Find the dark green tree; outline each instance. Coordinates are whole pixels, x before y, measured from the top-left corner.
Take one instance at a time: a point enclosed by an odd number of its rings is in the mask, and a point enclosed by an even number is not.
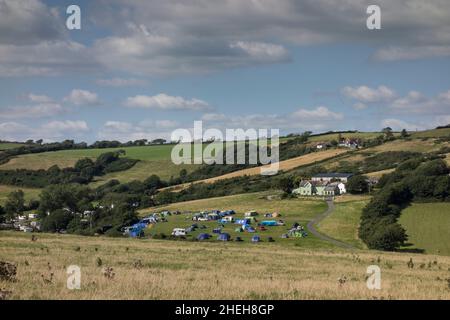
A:
[[[22,214],[25,209],[24,191],[20,190],[16,190],[18,191],[14,191],[9,194],[5,204],[5,210],[7,217],[11,219],[15,218],[17,214]]]
[[[349,193],[354,194],[361,194],[365,193],[369,191],[369,184],[367,180],[367,177],[362,175],[356,175],[349,178],[346,188]]]

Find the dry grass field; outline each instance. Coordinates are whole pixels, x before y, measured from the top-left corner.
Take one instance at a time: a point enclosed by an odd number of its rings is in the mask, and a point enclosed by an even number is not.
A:
[[[317,152],[315,152],[301,156],[279,162],[279,171],[287,171],[301,166],[308,165],[338,156],[349,151],[345,149],[328,149],[328,150]],[[229,179],[236,177],[257,175],[261,174],[261,168],[269,168],[269,166],[263,166],[261,167],[256,167],[237,171],[233,172],[223,175],[207,179],[195,181],[194,183],[213,183],[219,180]],[[174,191],[178,191],[182,190],[190,185],[192,183],[186,183],[174,187],[164,188],[165,189],[170,189]]]
[[[450,257],[369,251],[316,250],[276,247],[269,244],[259,244],[243,248],[239,243],[207,243],[84,237],[65,235],[37,234],[38,240],[32,243],[29,234],[6,232],[0,232],[0,260],[17,264],[17,278],[16,282],[0,281],[0,288],[11,293],[8,299],[233,299],[450,299],[449,277]],[[381,290],[369,290],[366,286],[366,268],[374,263],[381,267]],[[67,279],[66,268],[70,265],[78,265],[81,269],[81,290],[68,290],[66,286]],[[104,267],[113,267],[114,278],[107,278],[101,273]],[[409,269],[406,262],[413,258],[414,268]],[[425,268],[418,267],[425,263]]]

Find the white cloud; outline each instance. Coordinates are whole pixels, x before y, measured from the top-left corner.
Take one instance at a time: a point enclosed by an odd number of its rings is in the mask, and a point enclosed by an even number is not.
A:
[[[315,109],[309,110],[305,109],[301,109],[294,112],[293,116],[301,120],[338,120],[343,119],[343,115],[341,113],[337,113],[330,111],[327,107],[321,106],[320,106]]]
[[[373,56],[376,60],[387,61],[408,60],[412,60],[428,58],[445,57],[450,57],[450,46],[412,46],[410,47],[394,47],[382,48],[375,52]]]
[[[8,107],[0,110],[0,119],[8,119],[31,118],[50,117],[59,114],[63,113],[66,111],[60,104],[56,103],[40,103],[40,104],[25,106],[20,106]]]
[[[89,127],[85,121],[77,121],[65,120],[63,121],[53,121],[34,127],[20,123],[14,122],[10,122],[0,123],[0,133],[3,139],[13,141],[24,141],[28,139],[32,139],[36,140],[41,138],[47,141],[59,141],[68,137],[72,138],[82,138],[85,133],[89,132]]]
[[[28,100],[31,102],[36,103],[52,103],[53,101],[54,100],[50,97],[46,95],[38,95],[30,93],[28,96]]]
[[[124,103],[124,105],[128,107],[147,108],[151,108],[163,110],[207,110],[211,108],[208,103],[202,100],[194,98],[192,99],[186,99],[182,97],[178,96],[172,96],[162,93],[153,96],[139,95],[132,97],[128,97]]]
[[[80,132],[80,131],[84,132],[89,131],[89,127],[85,121],[76,121],[67,120],[63,121],[52,121],[48,123],[43,127],[45,130],[49,130],[53,132],[60,132],[60,131],[73,133],[74,132]]]
[[[230,48],[235,49],[241,50],[256,60],[260,61],[271,62],[276,62],[287,61],[289,58],[289,54],[286,48],[280,45],[273,44],[269,43],[259,42],[237,41],[230,44]]]
[[[341,91],[344,96],[360,101],[360,102],[371,103],[383,101],[388,101],[393,99],[396,95],[395,91],[383,85],[379,86],[376,88],[371,88],[367,86],[363,85],[358,87],[352,87],[348,86],[343,88]]]
[[[155,122],[155,126],[158,128],[174,128],[179,125],[179,122],[172,120],[156,120]]]
[[[203,114],[201,119],[205,121],[222,121],[227,119],[227,118],[224,114],[220,113],[206,113],[204,114]]]
[[[158,138],[170,139],[171,131],[166,131],[163,129],[169,129],[161,127],[159,128],[164,130],[156,130],[159,129],[155,127],[155,122],[151,121],[143,121],[137,124],[128,122],[118,121],[107,121],[100,129],[98,133],[98,139],[117,140],[123,142],[134,140],[143,139],[152,140]],[[158,120],[161,121],[167,121],[165,120]]]
[[[5,77],[36,76],[55,76],[75,71],[80,72],[91,72],[98,68],[98,64],[85,46],[77,42],[60,40],[54,41],[45,41],[34,44],[18,45],[0,44],[0,76]]]
[[[101,103],[99,98],[97,94],[89,91],[87,90],[75,89],[71,91],[71,92],[68,96],[64,98],[64,101],[71,103],[78,106],[84,105],[88,105],[92,106],[94,105],[98,105]]]
[[[223,114],[205,114],[202,118],[206,125],[210,125],[219,128],[242,128],[246,129],[251,128],[258,129],[271,128],[283,130],[294,130],[299,131],[310,130],[314,131],[328,129],[335,129],[344,118],[342,114],[334,112],[323,106],[320,106],[312,109],[300,109],[294,112],[287,114],[254,114],[234,116],[227,116]]]
[[[23,44],[36,43],[43,41],[62,38],[64,30],[63,26],[63,22],[58,15],[56,11],[48,7],[40,1],[36,0],[0,0],[0,44]]]
[[[382,120],[381,125],[383,127],[391,127],[393,130],[398,131],[405,129],[409,131],[419,130],[423,130],[427,128],[426,127],[422,125],[413,123],[410,123],[402,120],[390,118],[391,119],[386,119]]]
[[[353,108],[356,110],[362,110],[367,108],[367,105],[363,103],[359,102],[358,102],[354,104],[353,103]]]
[[[129,87],[140,86],[144,86],[148,84],[148,81],[144,80],[145,79],[128,78],[124,78],[114,77],[116,78],[106,79],[98,79],[96,82],[98,85],[108,87]]]

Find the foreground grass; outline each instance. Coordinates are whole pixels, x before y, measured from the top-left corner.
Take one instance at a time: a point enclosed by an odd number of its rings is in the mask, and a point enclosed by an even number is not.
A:
[[[414,249],[425,250],[426,253],[450,255],[450,203],[414,203],[403,211],[400,218],[400,222],[406,230],[409,237],[408,242],[412,245],[407,248],[409,249]]]
[[[226,210],[233,209],[236,213],[235,218],[243,218],[246,211],[255,210],[260,214],[255,218],[259,221],[265,220],[282,219],[287,225],[283,226],[267,227],[267,231],[257,231],[256,233],[240,232],[234,231],[239,226],[233,223],[225,224],[222,231],[230,234],[232,238],[241,237],[245,243],[244,246],[253,245],[249,242],[254,234],[259,235],[265,243],[268,237],[272,237],[275,240],[274,245],[291,245],[299,247],[315,248],[319,247],[324,248],[332,247],[334,246],[309,234],[306,238],[296,238],[282,239],[280,238],[283,233],[287,233],[288,229],[296,222],[306,227],[306,224],[316,216],[326,210],[326,205],[324,201],[312,199],[300,199],[296,198],[279,200],[280,193],[271,191],[273,192],[264,192],[244,194],[215,198],[197,200],[177,203],[165,206],[151,208],[141,211],[142,215],[157,211],[166,210],[174,211],[177,210],[184,213],[180,215],[173,215],[168,217],[168,222],[158,224],[146,230],[145,234],[152,235],[163,233],[169,236],[174,228],[186,228],[193,224],[192,218],[192,214],[201,211],[206,211],[215,209],[220,210]],[[206,229],[199,229],[189,235],[187,240],[194,239],[200,233],[208,233],[213,235],[212,230],[220,225],[217,221],[198,222],[199,225],[204,225]],[[278,218],[264,218],[263,214],[277,212],[282,215]],[[215,241],[217,236],[214,236],[211,241]],[[268,200],[273,196],[277,199]],[[257,223],[252,224],[255,228]]]
[[[368,200],[363,198],[363,200],[354,200],[338,202],[335,203],[335,209],[333,213],[318,224],[318,230],[326,235],[350,244],[358,248],[365,248],[365,246],[358,236],[358,229],[362,210],[368,202]]]
[[[0,232],[0,260],[17,264],[17,282],[1,281],[0,287],[11,292],[10,299],[450,299],[450,292],[447,282],[450,258],[422,255],[360,251],[356,254],[340,250],[308,250],[292,247],[288,248],[261,244],[245,247],[237,243],[208,243],[85,237],[65,235],[37,234],[37,241],[32,242],[28,233]],[[382,271],[382,290],[368,290],[365,283],[367,265],[379,264]],[[66,285],[67,279],[66,268],[70,265],[78,265],[81,269],[81,290],[67,290]],[[112,267],[115,274],[113,279],[104,278],[101,271],[104,266]],[[412,257],[416,267],[409,269],[406,262]],[[50,273],[55,274],[50,284],[42,280],[50,278]],[[430,267],[419,269],[417,265],[429,263]],[[97,265],[97,258],[102,259],[102,266]],[[346,279],[341,286],[338,278]]]

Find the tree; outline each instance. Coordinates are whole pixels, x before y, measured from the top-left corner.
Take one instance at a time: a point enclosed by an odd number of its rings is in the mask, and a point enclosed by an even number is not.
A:
[[[156,139],[152,140],[152,142],[150,143],[155,144],[165,144],[166,142],[166,140],[164,139],[158,138],[160,139]]]
[[[6,213],[3,207],[1,205],[0,208],[0,223],[3,223],[6,219]]]
[[[181,179],[182,179],[186,178],[187,174],[188,174],[186,169],[181,169],[179,174]]]
[[[5,204],[5,211],[7,215],[8,218],[15,218],[16,214],[21,214],[25,210],[25,206],[24,193],[22,190],[17,190],[19,191],[14,191],[9,194],[7,200]]]
[[[48,232],[56,232],[67,228],[67,227],[73,218],[72,214],[69,211],[59,209],[54,211],[49,215],[42,219],[42,230]]]
[[[279,180],[278,185],[278,186],[283,192],[287,193],[291,193],[294,186],[293,179],[290,177],[283,177]]]
[[[397,223],[391,223],[386,225],[382,224],[378,225],[372,233],[372,236],[368,238],[366,243],[370,249],[392,251],[397,249],[404,245],[406,240],[408,239],[405,229],[401,225]]]
[[[393,137],[392,128],[390,127],[386,127],[382,129],[382,131],[387,139],[389,139]]]
[[[408,137],[409,135],[407,131],[405,130],[407,129],[403,129],[401,132],[401,137],[404,138]]]
[[[360,194],[368,192],[369,188],[369,185],[366,177],[362,175],[356,175],[349,178],[349,179],[346,187],[348,192],[352,194]]]
[[[150,177],[143,181],[147,189],[158,189],[165,186],[165,185],[157,175],[151,175]]]

